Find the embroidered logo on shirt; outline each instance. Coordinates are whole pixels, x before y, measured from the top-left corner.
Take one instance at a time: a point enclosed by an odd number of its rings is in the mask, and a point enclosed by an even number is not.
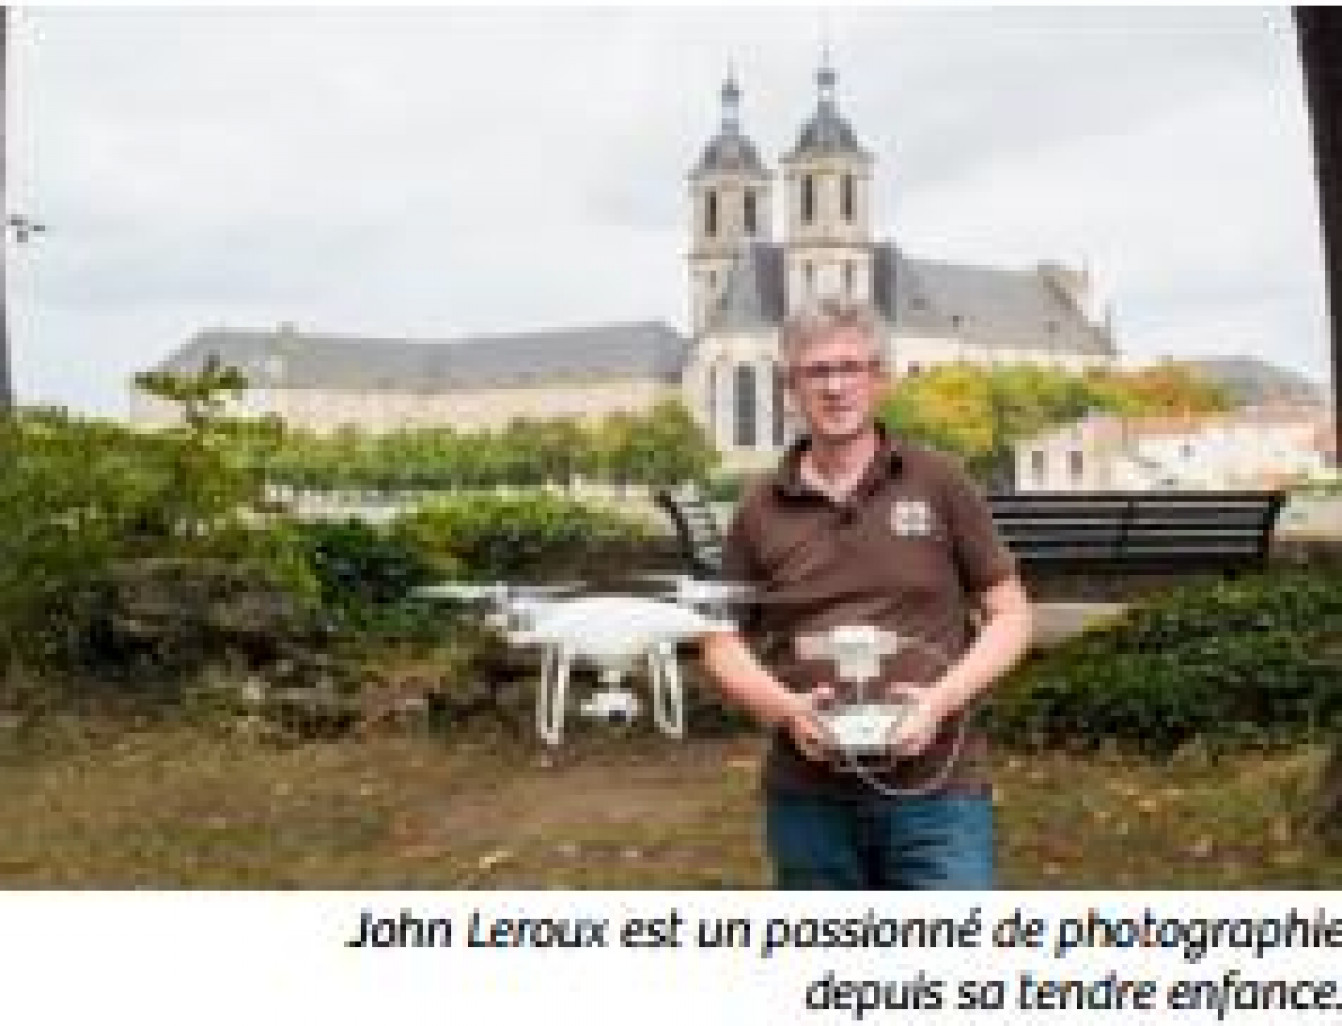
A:
[[[901,499],[894,501],[891,508],[891,528],[896,535],[902,537],[925,537],[932,533],[933,525],[932,508],[926,500],[918,499],[907,500]]]

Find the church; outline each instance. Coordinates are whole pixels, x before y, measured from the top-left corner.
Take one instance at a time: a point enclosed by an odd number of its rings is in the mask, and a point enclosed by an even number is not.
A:
[[[453,339],[388,339],[302,332],[286,324],[267,330],[224,328],[202,330],[154,368],[169,371],[195,371],[210,354],[242,370],[251,384],[238,412],[278,414],[294,426],[327,432],[347,423],[372,432],[447,424],[461,430],[500,427],[513,417],[598,417],[616,410],[643,411],[664,398],[679,398],[709,433],[730,471],[770,465],[797,430],[785,401],[777,344],[785,317],[821,297],[837,295],[870,306],[879,314],[887,363],[894,375],[911,375],[937,363],[960,360],[982,364],[1028,362],[1075,370],[1112,363],[1118,355],[1108,319],[1095,317],[1087,272],[1047,260],[1025,270],[980,266],[915,257],[873,234],[872,186],[877,164],[839,108],[835,73],[826,59],[816,75],[816,106],[802,122],[794,144],[771,169],[742,128],[740,87],[731,75],[720,90],[720,122],[686,179],[688,332],[656,320]],[[159,401],[131,390],[131,417],[139,424],[163,423],[173,412]]]

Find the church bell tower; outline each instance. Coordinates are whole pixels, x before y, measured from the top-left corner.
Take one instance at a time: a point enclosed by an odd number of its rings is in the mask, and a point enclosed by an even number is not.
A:
[[[721,89],[721,124],[718,133],[709,141],[689,177],[691,200],[691,247],[688,259],[690,280],[691,322],[696,336],[710,323],[714,309],[722,295],[728,275],[739,253],[755,242],[767,242],[771,239],[770,194],[771,173],[765,168],[753,143],[742,133],[740,125],[741,92],[734,74],[729,74]]]

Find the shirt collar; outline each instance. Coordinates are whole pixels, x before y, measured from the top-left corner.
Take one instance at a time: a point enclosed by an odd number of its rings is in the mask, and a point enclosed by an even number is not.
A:
[[[801,435],[785,451],[774,474],[774,487],[782,496],[797,497],[818,494],[800,475],[799,469],[802,453],[812,444],[809,435]],[[902,444],[878,419],[874,425],[879,439],[876,453],[855,493],[861,492],[871,477],[873,468],[888,473],[891,477],[899,473],[903,465]]]

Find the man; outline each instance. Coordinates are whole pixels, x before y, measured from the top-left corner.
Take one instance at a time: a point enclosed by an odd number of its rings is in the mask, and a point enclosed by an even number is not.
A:
[[[786,452],[777,469],[748,488],[724,541],[723,579],[753,582],[764,597],[748,630],[714,632],[703,641],[704,664],[723,692],[775,731],[764,778],[766,843],[779,886],[854,888],[910,887],[989,888],[993,877],[993,813],[981,735],[957,735],[972,700],[1019,659],[1029,644],[1030,609],[1012,558],[995,531],[987,503],[956,461],[938,452],[895,438],[874,417],[885,381],[876,326],[866,310],[831,302],[784,324],[781,345],[788,395],[808,429]],[[817,711],[837,694],[834,664],[797,656],[795,638],[845,624],[870,625],[916,637],[925,643],[887,661],[880,685],[911,707],[889,739],[892,759],[874,776],[849,773],[835,752]],[[742,635],[772,636],[784,651],[761,662]],[[976,611],[982,623],[973,638],[970,622]],[[931,661],[925,653],[938,651],[948,658]]]

